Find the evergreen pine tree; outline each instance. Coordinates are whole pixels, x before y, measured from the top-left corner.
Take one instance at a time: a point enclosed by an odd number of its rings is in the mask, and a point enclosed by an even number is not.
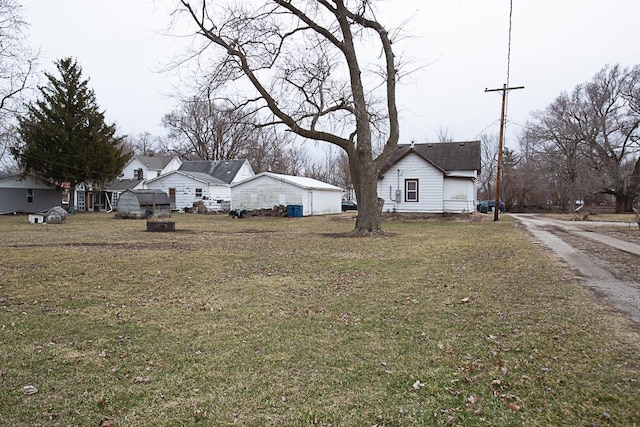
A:
[[[101,188],[120,174],[130,155],[123,152],[122,145],[123,137],[115,136],[116,130],[115,125],[109,125],[105,123],[104,113],[99,110],[93,90],[88,87],[88,80],[83,80],[80,66],[71,58],[65,58],[55,62],[60,78],[46,72],[48,84],[39,88],[42,97],[33,104],[28,105],[27,113],[19,119],[19,134],[21,141],[11,150],[24,174],[30,174],[47,183],[58,186],[68,182],[73,190],[76,184],[83,184]]]

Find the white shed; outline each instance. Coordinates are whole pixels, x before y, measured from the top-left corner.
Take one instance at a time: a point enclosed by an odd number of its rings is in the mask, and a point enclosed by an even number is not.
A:
[[[231,190],[231,208],[236,211],[243,210],[269,209],[279,205],[302,205],[302,216],[341,213],[342,189],[338,187],[310,178],[264,172],[232,185]]]

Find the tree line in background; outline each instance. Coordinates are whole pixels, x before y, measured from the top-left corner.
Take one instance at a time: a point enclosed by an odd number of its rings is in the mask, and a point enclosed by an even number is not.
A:
[[[631,212],[640,195],[640,64],[630,68],[607,65],[589,81],[579,84],[570,92],[562,92],[548,107],[533,112],[519,138],[517,150],[504,150],[504,186],[502,193],[508,208],[523,210],[556,208],[563,211],[573,211],[577,204],[606,205],[612,202],[616,212]],[[490,138],[483,139],[483,171],[480,190],[485,198],[493,198],[496,167],[496,142]]]
[[[50,182],[88,183],[101,185],[116,177],[130,155],[176,155],[186,159],[220,160],[236,158],[247,158],[256,172],[266,171],[312,177],[345,188],[350,195],[357,189],[352,180],[353,171],[358,170],[357,185],[376,168],[372,152],[383,152],[389,141],[385,121],[389,117],[381,110],[368,112],[367,135],[373,139],[363,145],[364,154],[357,149],[357,125],[351,136],[353,141],[322,131],[338,124],[349,129],[346,117],[357,112],[346,86],[331,77],[335,57],[327,55],[326,40],[316,39],[316,63],[295,62],[295,49],[285,54],[285,65],[275,83],[297,88],[301,105],[286,99],[269,107],[281,118],[260,114],[264,106],[250,108],[251,100],[239,103],[215,94],[224,84],[203,84],[189,96],[178,99],[176,108],[161,119],[167,134],[161,138],[147,133],[131,136],[118,136],[114,125],[106,124],[77,62],[69,57],[56,62],[60,76],[46,74],[47,85],[39,88],[38,100],[24,104],[29,79],[34,73],[35,55],[26,47],[18,4],[12,0],[0,1],[0,27],[1,46],[0,59],[0,158],[11,152],[21,170],[42,174]],[[606,66],[589,81],[579,84],[570,92],[563,92],[549,105],[532,113],[518,139],[518,149],[505,149],[502,194],[509,209],[523,210],[555,208],[572,211],[577,203],[605,204],[612,201],[617,212],[630,211],[640,195],[640,65],[630,68]],[[236,64],[228,69],[228,62],[219,62],[215,78],[223,80],[260,71],[243,68],[247,53],[216,33],[200,28],[207,40],[227,46],[225,60]],[[493,199],[498,145],[496,136],[482,135],[482,171],[479,181],[479,198]],[[358,9],[342,26],[361,25],[383,32],[376,22],[363,20],[368,8]],[[278,29],[260,27],[260,18],[250,14],[235,24],[253,24],[270,34],[282,35]],[[345,31],[343,37],[354,37],[347,28],[326,33],[320,25],[315,29],[330,40],[337,31]],[[443,142],[453,140],[448,130],[439,127],[436,138]],[[324,141],[311,146],[301,144],[298,136]],[[301,11],[293,8],[289,14],[314,22]],[[322,124],[325,116],[339,114],[335,121]],[[268,100],[272,94],[265,91],[260,97]],[[375,104],[380,100],[370,99],[364,105]],[[248,28],[235,28],[242,36]],[[188,12],[189,2],[181,2]],[[92,161],[98,153],[102,161]],[[340,49],[345,46],[334,40]],[[248,50],[252,40],[246,40]],[[290,113],[281,110],[286,105]]]

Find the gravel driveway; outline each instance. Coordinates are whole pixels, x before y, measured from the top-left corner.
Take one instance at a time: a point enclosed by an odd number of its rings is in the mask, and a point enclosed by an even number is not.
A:
[[[640,231],[636,224],[618,223],[607,223],[584,221],[561,221],[531,214],[508,214],[520,221],[537,241],[550,248],[570,266],[577,271],[583,279],[582,283],[599,294],[604,301],[631,319],[640,327]]]

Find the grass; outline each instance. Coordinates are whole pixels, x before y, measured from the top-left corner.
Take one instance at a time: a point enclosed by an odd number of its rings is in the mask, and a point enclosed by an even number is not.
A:
[[[547,252],[530,242],[515,222],[395,221],[383,224],[390,236],[364,239],[339,237],[354,226],[349,215],[298,219],[254,218],[235,220],[216,216],[176,215],[176,233],[146,233],[144,221],[114,219],[110,214],[72,215],[63,225],[30,225],[25,217],[0,217],[0,385],[0,425],[40,426],[170,426],[188,425],[459,426],[639,425],[640,358],[638,330],[600,304]],[[32,384],[39,392],[28,396],[22,389]]]

